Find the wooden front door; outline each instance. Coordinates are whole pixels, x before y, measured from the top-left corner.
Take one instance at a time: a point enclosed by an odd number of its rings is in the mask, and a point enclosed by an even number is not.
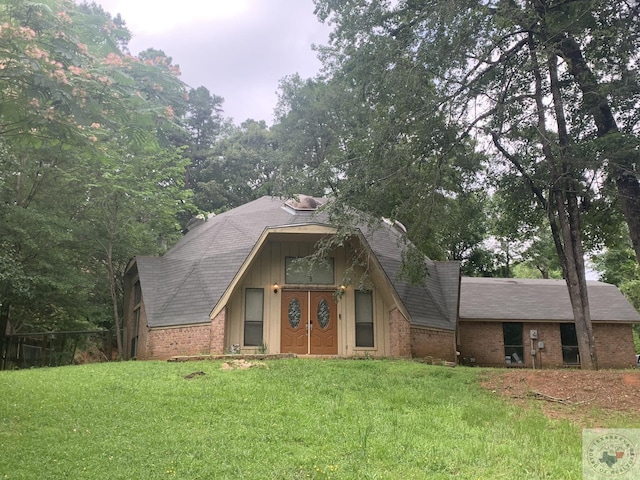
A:
[[[283,290],[281,304],[281,353],[287,353],[325,355],[337,355],[338,351],[337,332],[337,305],[333,299],[332,292],[300,291]]]
[[[281,353],[286,353],[307,354],[308,350],[308,292],[292,291],[283,290],[281,304]]]

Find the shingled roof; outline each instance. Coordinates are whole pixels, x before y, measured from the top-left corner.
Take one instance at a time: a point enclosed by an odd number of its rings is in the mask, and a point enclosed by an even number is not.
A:
[[[181,240],[162,257],[136,257],[136,261],[149,327],[181,326],[208,322],[211,311],[218,303],[266,230],[275,228],[308,225],[330,226],[328,216],[311,208],[290,208],[282,199],[266,196],[211,218],[187,233]],[[455,331],[459,282],[459,264],[455,262],[434,262],[424,257],[429,274],[424,285],[412,285],[397,278],[402,260],[402,234],[394,226],[383,223],[379,228],[359,227],[362,238],[374,253],[387,278],[406,308],[414,325]],[[319,204],[323,199],[312,199]]]
[[[565,280],[541,279],[488,278],[462,277],[459,316],[461,320],[564,321],[573,321],[573,314]],[[640,323],[640,315],[614,285],[588,280],[587,285],[592,322],[601,322]]]

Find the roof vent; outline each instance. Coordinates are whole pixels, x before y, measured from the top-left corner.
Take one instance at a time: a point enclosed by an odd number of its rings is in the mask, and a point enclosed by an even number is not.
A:
[[[404,224],[397,220],[396,219],[393,223],[394,227],[399,231],[402,233],[407,234],[407,230]]]
[[[298,195],[296,198],[290,199],[285,202],[285,205],[297,211],[314,211],[322,204],[314,198],[310,196],[304,195]]]

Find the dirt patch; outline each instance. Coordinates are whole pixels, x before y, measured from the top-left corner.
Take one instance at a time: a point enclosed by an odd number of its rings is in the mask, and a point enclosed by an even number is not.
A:
[[[265,368],[268,366],[262,362],[251,362],[244,359],[235,360],[224,362],[221,366],[221,370],[232,370],[253,368],[254,367]]]
[[[482,378],[481,385],[487,389],[521,404],[531,404],[530,399],[540,400],[539,404],[546,415],[553,418],[564,418],[589,427],[603,427],[608,414],[623,413],[631,416],[640,423],[640,372],[561,370],[535,370],[516,369],[510,370],[489,372]],[[593,409],[599,410],[598,420],[594,420]]]

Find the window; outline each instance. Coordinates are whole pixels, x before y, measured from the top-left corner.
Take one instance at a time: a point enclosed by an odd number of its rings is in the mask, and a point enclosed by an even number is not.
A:
[[[563,359],[563,363],[566,365],[579,365],[580,363],[579,357],[578,340],[574,323],[564,323],[560,325],[560,330]]]
[[[356,336],[356,347],[374,347],[373,309],[373,296],[371,291],[355,291],[355,314]]]
[[[139,329],[140,311],[139,307],[134,310],[134,322],[132,334],[131,346],[130,357],[134,359],[137,355],[138,335]]]
[[[142,297],[140,281],[136,281],[134,285],[133,296],[133,306],[134,310],[133,312],[134,316],[133,329],[131,333],[130,358],[135,358],[137,355],[138,338],[139,332],[140,310],[140,304],[142,300]]]
[[[244,335],[244,346],[261,346],[263,343],[263,316],[264,290],[261,288],[249,288],[245,290],[245,312]]]
[[[141,286],[139,281],[137,281],[134,286],[134,303],[133,301],[134,306],[138,305],[141,301],[142,295],[141,290]]]
[[[523,365],[524,363],[523,328],[523,323],[503,323],[503,333],[505,353],[505,360],[506,364],[512,364]]]
[[[305,261],[304,259],[295,257],[285,257],[285,283],[290,285],[293,284],[309,284],[334,285],[334,260],[332,257],[319,261]]]

